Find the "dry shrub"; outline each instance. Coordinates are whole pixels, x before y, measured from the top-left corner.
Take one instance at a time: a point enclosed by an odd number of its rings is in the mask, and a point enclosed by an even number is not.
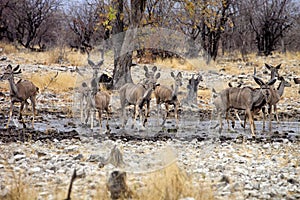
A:
[[[71,51],[68,51],[67,55],[66,53],[66,58],[70,64],[70,65],[79,66],[83,66],[87,65],[87,55],[85,54],[80,53],[80,51],[75,52]]]
[[[18,51],[16,47],[11,44],[3,42],[0,42],[0,48],[2,48],[2,53],[9,54],[13,53],[17,53]]]
[[[33,187],[29,184],[28,180],[20,175],[14,175],[14,180],[12,180],[12,182],[10,186],[9,191],[3,199],[4,200],[32,200],[37,199],[38,196],[37,191],[35,191]]]
[[[69,72],[59,72],[56,78],[52,78],[56,76],[56,72],[48,72],[46,73],[41,73],[43,74],[37,73],[32,73],[29,78],[36,86],[40,88],[40,92],[42,92],[47,89],[49,89],[55,92],[66,92],[73,88],[75,84],[76,80],[76,76],[73,74]]]
[[[209,187],[202,185],[198,185],[201,183],[194,184],[191,179],[185,172],[180,169],[176,163],[174,163],[165,168],[156,172],[154,172],[142,178],[142,181],[145,183],[145,187],[141,188],[136,188],[133,191],[135,195],[135,199],[141,199],[150,200],[155,199],[159,200],[166,199],[178,199],[186,197],[192,197],[199,200],[207,200],[214,199],[212,189]]]
[[[154,64],[157,65],[158,65],[163,68],[170,68],[180,70],[187,70],[189,71],[194,70],[195,67],[191,64],[182,59],[175,58],[171,58],[163,59],[159,58],[155,60]]]
[[[1,199],[6,200],[32,200],[37,199],[38,195],[37,191],[30,184],[30,179],[25,175],[20,172],[18,173],[15,172],[12,166],[8,163],[8,159],[5,157],[0,156],[0,160],[2,160],[2,164],[4,165],[8,172],[5,177],[1,177],[2,181],[5,181],[3,182],[7,187],[8,191],[4,196],[0,196]]]

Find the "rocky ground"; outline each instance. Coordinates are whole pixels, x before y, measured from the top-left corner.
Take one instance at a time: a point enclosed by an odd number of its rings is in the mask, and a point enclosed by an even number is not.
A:
[[[172,199],[300,199],[300,193],[300,106],[298,88],[295,84],[278,104],[281,123],[273,122],[273,133],[262,132],[261,118],[256,116],[257,138],[251,138],[249,127],[244,130],[237,124],[235,129],[225,130],[219,134],[217,129],[212,128],[217,122],[212,110],[210,95],[210,89],[214,87],[219,89],[229,81],[237,82],[241,80],[247,84],[252,84],[251,74],[230,75],[225,67],[201,71],[205,80],[200,83],[199,104],[195,107],[181,106],[179,129],[174,127],[174,120],[170,119],[164,129],[157,125],[156,110],[151,111],[148,127],[145,131],[132,130],[129,125],[125,131],[120,129],[119,101],[117,93],[112,93],[112,106],[113,114],[109,122],[112,131],[105,132],[104,127],[100,130],[98,124],[92,132],[88,127],[82,126],[79,121],[78,106],[76,102],[76,90],[56,93],[46,90],[40,94],[38,108],[39,112],[34,129],[30,129],[30,125],[25,129],[14,119],[9,129],[4,128],[9,107],[7,90],[3,90],[6,97],[1,97],[0,130],[0,199],[8,196],[16,186],[27,188],[31,196],[40,199],[62,199],[66,197],[67,190],[73,170],[77,169],[77,177],[73,186],[72,199],[108,199],[109,195],[106,186],[110,173],[115,170],[121,170],[127,173],[127,186],[134,192],[133,199],[151,199],[155,198]],[[120,149],[123,155],[124,165],[117,167],[110,163],[103,166],[103,161],[109,157],[111,149],[115,146]],[[75,73],[73,67],[48,67],[47,70]],[[290,83],[297,72],[297,66],[292,65],[294,70],[285,73]],[[178,167],[176,179],[168,178],[168,172],[173,170]],[[167,191],[181,191],[177,197],[164,194],[163,189]],[[136,79],[142,76],[141,70],[137,67],[132,70]],[[31,66],[26,71],[44,69],[44,66]],[[192,73],[187,71],[184,74],[185,84]],[[180,95],[182,99],[187,93],[184,85]],[[171,69],[161,69],[166,78]],[[259,76],[267,76],[263,71],[259,71]],[[150,187],[153,191],[145,193]],[[185,188],[183,191],[175,187]]]

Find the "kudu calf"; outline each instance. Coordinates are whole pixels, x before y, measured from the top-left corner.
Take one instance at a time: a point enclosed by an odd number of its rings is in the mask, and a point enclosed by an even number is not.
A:
[[[157,80],[160,76],[160,73],[156,73],[157,67],[153,67],[151,72],[150,72],[146,66],[144,67],[146,79],[142,81],[143,82],[137,84],[131,83],[127,83],[120,88],[119,91],[120,100],[122,113],[122,126],[124,129],[127,122],[126,110],[126,106],[130,105],[134,105],[134,113],[132,129],[135,125],[137,116],[139,115],[141,124],[144,129],[145,123],[146,123],[150,107],[150,102],[152,91],[155,89]],[[143,115],[143,108],[146,103],[147,107],[145,110],[145,114]]]
[[[260,85],[260,89],[257,90],[250,87],[245,87],[241,88],[233,87],[227,88],[221,91],[217,97],[215,98],[213,102],[215,106],[218,113],[219,120],[220,126],[219,132],[221,132],[223,124],[222,121],[222,114],[226,114],[226,118],[228,115],[228,111],[232,108],[240,110],[245,110],[247,116],[249,120],[251,129],[252,136],[255,136],[255,126],[253,118],[253,111],[252,109],[254,105],[263,104],[269,101],[270,97],[270,86],[276,82],[276,79],[270,80],[269,82],[265,83],[260,79],[254,75],[254,79],[257,84]]]
[[[3,80],[8,80],[9,84],[10,92],[10,96],[11,100],[9,118],[6,127],[7,128],[8,128],[13,112],[14,103],[19,102],[21,103],[19,114],[19,119],[22,120],[23,125],[24,129],[26,126],[22,116],[22,112],[25,104],[26,104],[27,99],[30,99],[32,104],[32,128],[34,128],[35,111],[36,101],[36,96],[39,90],[39,88],[34,85],[31,81],[25,80],[21,80],[16,83],[15,82],[14,78],[14,74],[18,74],[21,73],[21,68],[20,70],[19,65],[14,68],[9,64],[8,66],[4,68],[4,71],[0,79]]]
[[[155,98],[156,96],[157,112],[157,117],[159,121],[159,114],[161,111],[161,106],[164,102],[166,110],[166,113],[163,118],[162,126],[164,125],[167,117],[168,117],[169,113],[169,105],[173,105],[174,106],[174,110],[176,122],[176,126],[178,126],[178,109],[179,105],[178,94],[179,87],[182,86],[182,74],[180,71],[176,76],[173,71],[172,73],[171,71],[171,76],[175,81],[175,86],[172,85],[172,88],[169,87],[164,85],[160,85],[155,88],[154,92]]]

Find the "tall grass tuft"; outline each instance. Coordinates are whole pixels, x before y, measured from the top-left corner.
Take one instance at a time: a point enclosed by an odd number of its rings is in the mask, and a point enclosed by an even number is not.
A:
[[[0,196],[0,199],[7,200],[33,200],[37,199],[38,195],[37,191],[30,185],[30,181],[28,177],[20,172],[18,173],[15,172],[12,166],[8,163],[7,158],[4,158],[0,156],[0,160],[2,160],[2,163],[5,167],[9,173],[7,173],[6,177],[1,177],[2,181],[6,181],[4,182],[7,188],[7,193],[2,196]]]
[[[132,191],[136,194],[136,199],[143,199],[148,200],[155,199],[159,200],[168,199],[178,199],[182,198],[191,197],[198,200],[210,200],[214,199],[213,193],[211,188],[200,183],[193,183],[192,178],[187,175],[183,170],[178,167],[177,163],[174,163],[161,170],[152,173],[143,177],[143,181],[146,185],[142,188],[137,188]]]

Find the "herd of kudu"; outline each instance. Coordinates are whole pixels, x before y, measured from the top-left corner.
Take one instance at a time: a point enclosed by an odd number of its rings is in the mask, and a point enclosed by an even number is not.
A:
[[[229,127],[229,120],[231,120],[234,128],[234,119],[230,114],[230,110],[234,109],[235,113],[241,124],[245,129],[246,123],[246,119],[248,118],[250,125],[252,136],[255,136],[255,131],[254,116],[262,109],[263,117],[263,130],[265,127],[266,106],[269,116],[269,128],[271,132],[272,108],[274,108],[277,122],[278,120],[277,109],[276,105],[279,101],[284,92],[284,88],[291,86],[279,73],[280,65],[275,67],[265,64],[266,68],[271,71],[271,78],[266,82],[257,77],[255,67],[253,76],[254,80],[260,86],[257,88],[246,86],[229,87],[217,93],[213,88],[213,103],[218,114],[219,122],[219,132],[221,132],[223,127],[222,116],[225,115]],[[176,123],[178,128],[178,108],[180,104],[178,97],[179,88],[182,84],[183,77],[181,72],[177,73],[171,72],[171,76],[174,80],[174,85],[170,86],[157,84],[160,74],[156,66],[150,69],[144,65],[145,78],[138,83],[126,83],[118,90],[119,94],[122,117],[121,127],[125,128],[128,119],[126,106],[134,105],[132,129],[136,124],[138,116],[142,129],[144,129],[150,113],[150,102],[153,93],[155,97],[157,106],[157,120],[159,121],[161,114],[163,127],[169,114],[169,105],[173,105]],[[81,122],[87,124],[89,120],[93,129],[93,121],[94,112],[98,111],[100,130],[102,125],[102,114],[106,110],[106,129],[109,130],[110,96],[109,91],[102,91],[99,87],[99,82],[110,82],[113,80],[105,74],[98,75],[99,70],[104,60],[97,63],[92,62],[88,53],[88,64],[93,68],[93,77],[88,81],[82,82],[79,90],[80,98],[80,114]],[[13,113],[14,103],[18,102],[21,103],[19,114],[19,118],[22,122],[25,128],[25,124],[22,115],[23,107],[27,104],[27,99],[30,99],[32,106],[32,127],[34,127],[36,96],[40,90],[30,81],[21,79],[16,83],[13,76],[22,72],[19,65],[13,68],[10,64],[2,70],[0,80],[8,80],[9,84],[11,102],[8,121],[6,126],[8,129]],[[245,114],[244,123],[242,123],[237,110],[244,110]],[[280,81],[278,88],[273,87],[276,80]],[[162,104],[164,104],[166,111],[162,112]],[[200,77],[197,83],[202,80],[202,76],[198,76]],[[191,91],[194,90],[190,87]]]

